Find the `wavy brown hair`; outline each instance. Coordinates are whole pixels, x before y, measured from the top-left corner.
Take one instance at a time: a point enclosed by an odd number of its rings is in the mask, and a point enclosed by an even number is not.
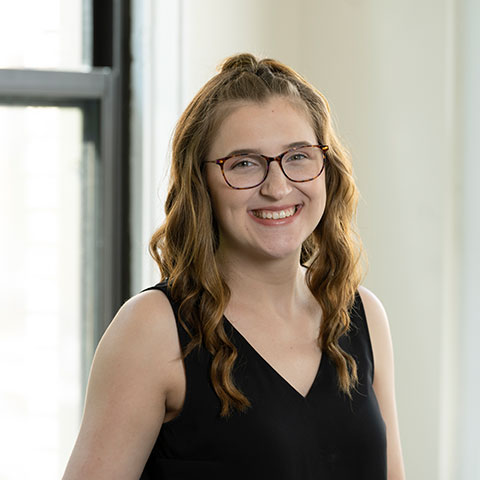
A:
[[[232,371],[238,352],[224,329],[223,314],[230,297],[230,291],[219,269],[216,259],[219,237],[205,178],[204,165],[212,140],[222,120],[240,102],[265,102],[273,96],[285,97],[303,107],[307,113],[317,137],[318,143],[327,144],[325,177],[327,194],[325,211],[320,222],[302,246],[300,262],[307,267],[306,283],[321,307],[323,315],[318,341],[320,348],[336,365],[339,389],[349,396],[358,381],[356,361],[339,346],[339,338],[349,331],[350,323],[349,315],[360,280],[360,264],[361,246],[355,231],[354,223],[357,201],[357,190],[353,179],[350,158],[338,140],[332,128],[329,106],[324,96],[293,70],[280,62],[270,59],[259,60],[249,54],[240,54],[226,59],[219,69],[219,73],[207,82],[190,103],[178,121],[172,142],[172,162],[169,189],[165,205],[166,220],[153,235],[150,244],[150,251],[159,267],[162,279],[168,280],[172,298],[179,306],[179,320],[192,338],[183,353],[183,359],[195,348],[202,346],[212,354],[210,374],[213,387],[222,404],[221,415],[228,416],[233,409],[244,410],[251,405],[249,400],[236,386]]]

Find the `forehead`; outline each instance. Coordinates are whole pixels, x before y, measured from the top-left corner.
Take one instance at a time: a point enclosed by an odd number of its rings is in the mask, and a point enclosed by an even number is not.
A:
[[[287,145],[295,142],[304,141],[312,143],[316,143],[316,136],[312,125],[312,121],[306,106],[301,101],[284,97],[271,97],[264,102],[245,101],[232,103],[224,107],[220,113],[217,124],[212,136],[210,151],[213,156],[227,154],[232,150],[248,148],[253,149],[271,148],[278,149],[282,145]]]

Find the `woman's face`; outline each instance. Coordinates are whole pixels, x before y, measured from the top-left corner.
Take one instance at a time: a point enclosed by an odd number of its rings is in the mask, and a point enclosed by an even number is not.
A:
[[[319,223],[324,211],[326,198],[325,177],[324,173],[312,181],[301,183],[292,182],[286,178],[277,162],[272,162],[265,182],[257,187],[246,190],[235,190],[228,186],[223,177],[219,166],[213,163],[206,163],[206,176],[214,213],[220,233],[220,250],[224,255],[245,256],[256,258],[283,258],[289,256],[299,258],[302,244]],[[304,110],[285,97],[271,97],[268,101],[261,103],[246,102],[240,104],[222,121],[209,151],[208,160],[216,160],[237,151],[259,153],[273,157],[298,144],[318,144],[316,136]],[[270,216],[278,216],[286,218],[262,218]]]

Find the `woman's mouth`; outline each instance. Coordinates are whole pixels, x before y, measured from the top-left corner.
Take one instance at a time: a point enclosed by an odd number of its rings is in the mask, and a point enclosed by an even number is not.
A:
[[[291,207],[279,210],[261,209],[251,210],[252,214],[257,218],[265,220],[275,220],[288,218],[294,216],[297,211],[298,211],[299,205],[296,205]]]

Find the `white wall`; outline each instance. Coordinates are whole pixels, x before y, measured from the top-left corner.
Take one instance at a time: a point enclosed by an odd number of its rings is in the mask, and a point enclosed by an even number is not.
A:
[[[463,281],[461,314],[462,322],[459,334],[461,339],[461,369],[459,373],[461,379],[460,400],[459,405],[460,411],[465,413],[460,419],[459,429],[460,439],[460,451],[459,479],[480,479],[480,443],[479,439],[480,421],[480,377],[479,373],[480,357],[478,344],[480,337],[480,314],[479,309],[480,287],[480,217],[479,213],[480,201],[480,190],[478,186],[480,178],[480,158],[478,144],[480,129],[480,4],[477,0],[464,0],[461,6],[459,18],[460,31],[459,42],[461,46],[460,64],[461,68],[460,85],[460,104],[462,127],[459,137],[458,148],[464,159],[463,169],[462,210],[461,214],[463,235],[461,247],[462,255],[462,263],[461,276]]]
[[[154,0],[133,0],[132,5],[132,88],[131,123],[132,134],[131,145],[131,202],[132,206],[131,227],[131,247],[132,295],[158,281],[158,270],[148,252],[148,244],[153,231],[162,221],[164,217],[163,206],[167,190],[168,156],[170,141],[174,126],[182,107],[181,87],[183,75],[181,69],[182,58],[181,1],[161,2]]]
[[[413,479],[451,478],[456,443],[454,437],[456,377],[450,367],[456,356],[455,328],[457,320],[458,280],[455,273],[458,251],[456,211],[458,200],[455,190],[460,162],[451,161],[455,138],[455,112],[452,108],[452,99],[455,95],[452,23],[449,3],[433,0],[405,0],[401,2],[307,2],[308,17],[306,45],[314,45],[313,56],[317,61],[302,61],[302,71],[325,91],[336,113],[341,133],[352,150],[362,201],[359,208],[359,223],[370,261],[370,269],[365,283],[382,299],[389,314],[396,354],[398,407],[407,473]],[[322,38],[330,41],[318,41],[314,26],[322,17]]]
[[[410,480],[472,479],[473,466],[459,468],[458,459],[471,466],[478,456],[472,448],[462,457],[455,446],[460,441],[469,446],[476,429],[458,419],[458,395],[470,394],[459,383],[459,346],[464,344],[459,312],[467,300],[460,294],[462,281],[477,273],[459,253],[465,236],[478,238],[478,229],[464,232],[465,221],[471,221],[477,210],[472,206],[461,216],[462,203],[472,204],[475,193],[472,179],[468,196],[462,197],[460,188],[474,166],[474,128],[478,113],[465,98],[465,109],[459,108],[459,101],[475,89],[465,65],[475,61],[474,39],[464,33],[463,20],[468,10],[470,33],[476,30],[474,0],[405,0],[399,3],[380,0],[287,0],[241,1],[207,0],[184,0],[175,2],[176,10],[157,6],[155,15],[143,16],[150,26],[141,32],[152,31],[171,14],[169,44],[179,49],[177,61],[170,55],[145,57],[151,71],[156,62],[164,68],[149,77],[153,118],[173,118],[173,108],[165,109],[158,92],[168,71],[169,94],[176,99],[179,113],[224,57],[244,51],[276,58],[294,67],[325,93],[332,106],[341,136],[352,152],[362,199],[359,210],[359,224],[370,262],[366,283],[383,301],[389,314],[396,354],[398,407],[407,474]],[[460,137],[466,121],[469,125],[470,159],[464,166]],[[142,218],[145,233],[154,227],[152,201],[144,197],[148,207]],[[160,157],[144,151],[143,169],[151,172]],[[153,277],[144,274],[136,284],[140,287],[154,281]],[[473,325],[473,293],[469,292],[469,319]],[[138,4],[152,6],[152,0],[136,0]],[[165,131],[149,130],[151,139]],[[474,254],[476,244],[469,242],[467,250]],[[466,375],[472,380],[474,370]],[[136,155],[142,159],[141,148]]]

